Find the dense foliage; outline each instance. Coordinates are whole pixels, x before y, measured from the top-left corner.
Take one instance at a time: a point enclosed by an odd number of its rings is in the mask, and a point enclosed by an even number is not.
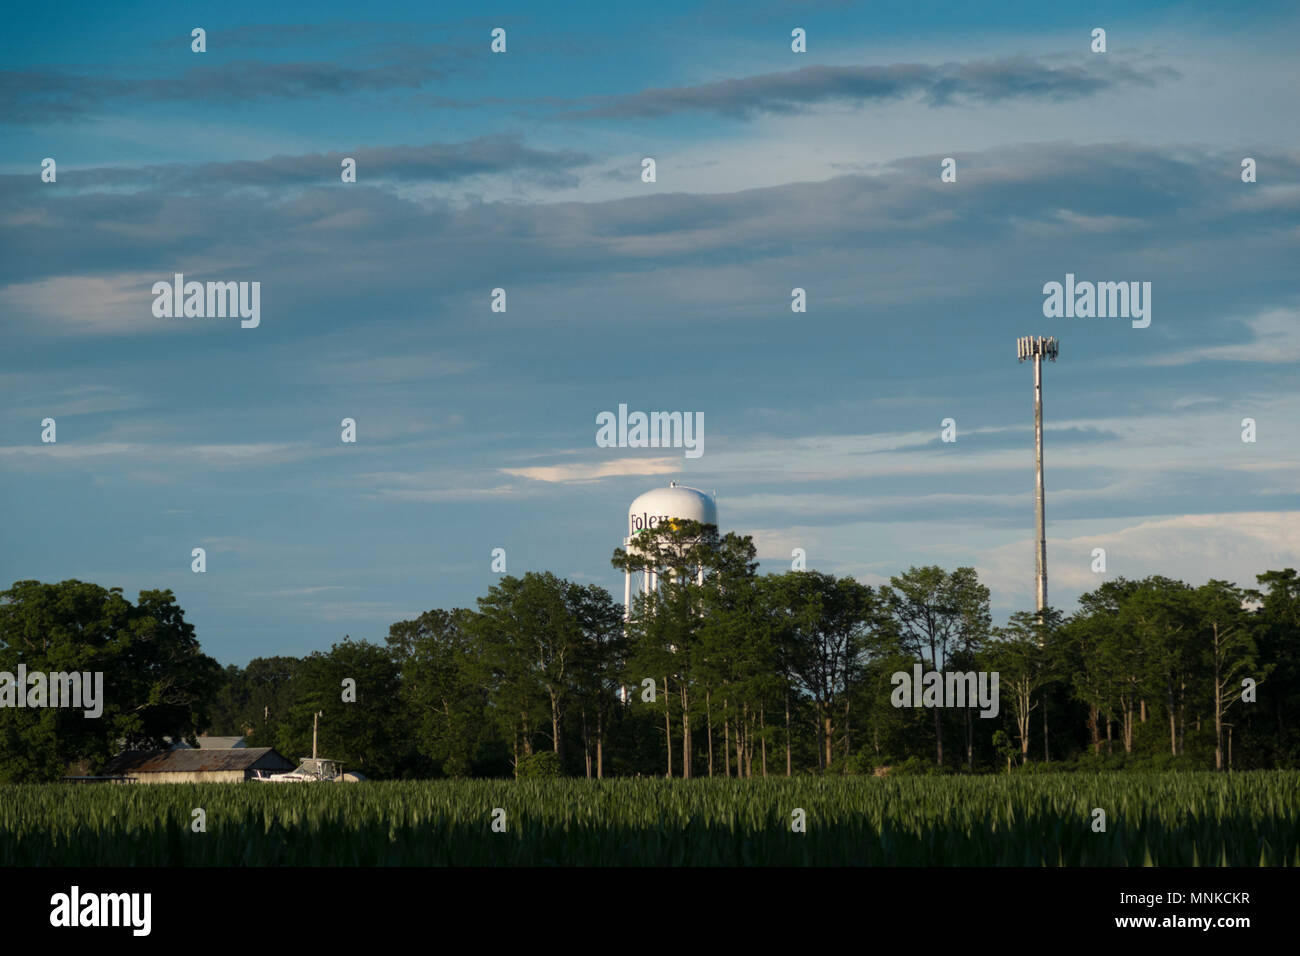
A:
[[[103,708],[100,717],[86,718],[82,709],[0,706],[0,780],[55,779],[71,766],[86,769],[104,761],[122,749],[163,747],[167,738],[191,737],[209,722],[206,707],[221,676],[220,664],[202,653],[192,625],[186,622],[170,591],[142,591],[134,605],[116,588],[108,589],[75,580],[56,585],[22,580],[0,595],[0,672],[16,677],[22,665],[28,673],[101,673],[103,677]]]
[[[647,530],[612,557],[615,568],[657,575],[658,590],[638,597],[629,619],[606,590],[541,573],[502,577],[471,609],[434,610],[391,626],[384,644],[348,639],[303,658],[265,657],[216,675],[168,592],[143,592],[138,606],[91,584],[19,582],[0,602],[0,663],[102,666],[113,674],[112,712],[86,736],[85,721],[65,713],[0,710],[0,776],[11,781],[54,779],[70,761],[101,761],[118,744],[194,734],[240,735],[292,758],[310,753],[313,715],[320,714],[320,751],[373,778],[587,776],[752,777],[899,771],[984,772],[1041,769],[1239,769],[1300,767],[1300,579],[1292,569],[1261,574],[1254,590],[1215,580],[1198,587],[1161,577],[1110,580],[1081,597],[1076,614],[1018,612],[1002,627],[991,622],[988,591],[971,568],[912,567],[879,588],[811,570],[759,576],[752,540],[688,521]],[[998,713],[988,717],[977,703],[898,707],[895,676],[914,669],[999,675]]]
[[[804,772],[871,773],[876,768],[923,764],[946,770],[987,771],[1039,765],[1060,768],[1238,769],[1300,766],[1300,580],[1293,569],[1262,574],[1256,591],[1214,580],[1198,587],[1160,577],[1110,580],[1083,597],[1076,615],[1018,613],[1003,627],[992,626],[988,592],[971,569],[911,568],[880,588],[810,570],[758,576],[752,541],[688,521],[643,532],[634,548],[613,555],[616,568],[656,574],[658,590],[638,597],[629,622],[607,592],[544,574],[504,577],[472,609],[436,610],[392,626],[385,647],[347,643],[305,660],[254,660],[246,670],[231,668],[215,711],[214,729],[292,752],[305,752],[311,708],[325,707],[321,738],[330,753],[373,774],[409,776],[506,776],[548,750],[566,775],[585,776],[760,777]],[[998,672],[1000,702],[997,717],[980,717],[980,706],[895,707],[893,675],[932,670]],[[352,730],[363,712],[403,729],[386,735],[394,749],[377,753]],[[359,703],[339,704],[337,677],[349,671],[358,679]],[[348,665],[325,674],[314,660],[345,655]],[[365,691],[385,687],[382,702]]]

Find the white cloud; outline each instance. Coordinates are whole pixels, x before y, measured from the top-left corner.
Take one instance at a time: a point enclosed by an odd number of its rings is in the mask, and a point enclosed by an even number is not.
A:
[[[1115,521],[1088,521],[1088,525],[1115,529],[1064,537],[1048,537],[1049,597],[1057,604],[1063,595],[1076,596],[1120,575],[1132,579],[1158,574],[1199,585],[1212,578],[1226,579],[1244,587],[1255,586],[1255,575],[1269,569],[1300,566],[1300,511],[1205,514],[1149,519],[1118,528]],[[990,550],[976,566],[982,580],[1002,599],[1028,608],[1033,602],[1033,545],[1031,537]],[[1106,549],[1107,574],[1091,572],[1093,548]]]
[[[1146,360],[1147,364],[1159,366],[1177,366],[1202,361],[1229,361],[1277,364],[1300,362],[1300,310],[1285,308],[1274,308],[1242,320],[1251,332],[1251,341],[1237,344],[1199,347],[1166,354],[1156,353]]]
[[[682,471],[682,458],[626,458],[605,462],[529,467],[514,469],[507,468],[500,470],[511,475],[549,483],[577,483],[588,482],[610,477],[670,474]]]
[[[122,411],[140,407],[146,403],[140,397],[124,394],[108,386],[85,385],[62,390],[51,389],[43,384],[32,383],[22,387],[28,390],[38,389],[47,393],[40,398],[39,403],[10,410],[15,418],[33,417],[38,419],[48,416],[59,417]]]
[[[164,445],[141,443],[104,441],[81,443],[62,441],[55,443],[34,443],[30,445],[0,446],[0,460],[7,459],[15,463],[33,464],[43,461],[77,462],[120,457],[132,469],[142,464],[164,464],[177,469],[187,465],[222,467],[281,464],[302,459],[319,453],[304,445],[283,443],[244,443],[197,445]]]
[[[207,327],[203,322],[156,318],[152,312],[154,298],[151,292],[153,283],[169,276],[152,273],[124,273],[110,276],[62,276],[11,284],[0,289],[0,311],[43,323],[52,323],[67,331],[77,331],[92,334],[156,333],[161,331]]]
[[[383,500],[423,503],[488,499],[517,495],[519,490],[507,484],[490,487],[442,487],[382,488],[364,495],[364,497]]]
[[[1048,534],[1049,597],[1054,605],[1070,611],[1077,596],[1121,575],[1132,580],[1158,574],[1198,585],[1214,577],[1253,587],[1256,575],[1266,570],[1300,566],[1300,511],[1199,514],[1190,516],[1092,520],[1069,523],[1063,534]],[[994,608],[1031,609],[1034,603],[1034,563],[1032,535],[1025,534],[988,548],[989,529],[975,523],[936,522],[864,522],[823,526],[797,526],[753,531],[764,572],[781,572],[789,567],[792,548],[804,548],[809,567],[879,585],[911,565],[933,563],[949,569],[962,565],[974,565],[982,582],[991,588]],[[1106,549],[1107,574],[1092,573],[1094,547]]]

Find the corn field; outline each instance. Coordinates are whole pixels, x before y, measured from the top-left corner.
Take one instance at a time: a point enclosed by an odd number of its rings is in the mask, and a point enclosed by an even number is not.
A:
[[[371,782],[357,784],[23,785],[0,788],[0,866],[569,865],[723,865],[1300,866],[1300,771],[1262,771],[1249,773],[1073,774],[1026,776],[771,779],[765,780],[574,780]],[[193,832],[194,809],[204,809],[206,832]],[[1094,808],[1105,810],[1105,832],[1094,832]],[[805,811],[805,833],[792,830],[796,808]],[[504,832],[493,831],[495,809],[504,809]]]

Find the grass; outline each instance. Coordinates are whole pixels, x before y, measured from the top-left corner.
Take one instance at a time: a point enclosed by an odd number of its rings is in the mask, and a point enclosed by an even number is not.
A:
[[[0,866],[571,865],[727,865],[1300,866],[1300,771],[1262,771],[1246,773],[1124,773],[1025,776],[659,780],[574,780],[370,782],[360,784],[34,785],[0,787]],[[792,812],[799,807],[806,813],[806,833],[791,832]],[[206,812],[206,832],[192,832],[193,809]],[[1093,832],[1094,807],[1106,811],[1106,832]],[[493,809],[505,809],[505,833],[492,831]]]

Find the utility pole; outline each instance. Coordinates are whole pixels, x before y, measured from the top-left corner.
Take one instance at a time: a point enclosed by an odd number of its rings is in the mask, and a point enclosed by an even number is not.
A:
[[[318,711],[313,716],[313,742],[312,757],[314,761],[317,757],[317,747],[318,721],[319,717],[324,715],[322,711]]]
[[[1022,337],[1017,339],[1018,360],[1022,362],[1032,358],[1034,365],[1035,468],[1036,472],[1035,500],[1036,504],[1036,539],[1035,552],[1037,605],[1041,622],[1043,612],[1048,605],[1045,527],[1045,498],[1043,464],[1042,373],[1041,361],[1045,356],[1054,362],[1058,355],[1058,340],[1054,337]]]

